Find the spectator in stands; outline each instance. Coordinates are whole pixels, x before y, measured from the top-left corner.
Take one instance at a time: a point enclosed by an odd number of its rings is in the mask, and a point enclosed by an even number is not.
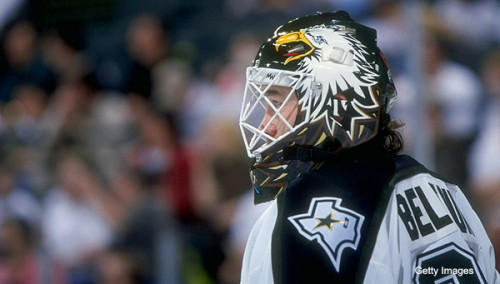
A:
[[[16,170],[14,160],[3,157],[0,162],[0,225],[4,219],[13,217],[22,218],[31,224],[31,226],[39,226],[41,211],[41,206],[38,200],[27,190],[19,187],[16,183],[15,174],[16,176]]]
[[[189,63],[172,55],[170,51],[170,37],[168,28],[160,16],[150,13],[144,13],[136,16],[129,25],[127,32],[127,43],[126,47],[131,60],[131,65],[125,90],[128,95],[140,97],[149,101],[154,104],[157,108],[163,112],[169,112],[176,113],[183,102],[184,94],[187,90],[191,77],[191,72]]]
[[[67,266],[70,283],[87,283],[94,280],[95,276],[94,262],[97,255],[108,247],[112,240],[113,232],[109,223],[93,204],[92,199],[100,197],[90,194],[92,186],[89,182],[95,180],[95,175],[85,161],[82,154],[75,150],[61,152],[55,166],[57,182],[49,191],[44,203],[45,213],[43,217],[42,231],[44,244],[55,261],[63,263]]]
[[[19,218],[9,218],[1,225],[0,234],[0,283],[34,284],[41,283],[46,283],[61,284],[66,283],[64,272],[61,265],[54,263],[39,251],[38,246],[38,237],[37,230],[28,222]]]
[[[454,41],[453,45],[450,51],[452,58],[476,71],[480,69],[483,55],[496,44],[500,44],[500,19],[498,16],[500,13],[500,3],[495,0],[437,0],[433,2],[432,11],[439,17],[441,27],[447,30],[449,36],[453,37]]]
[[[117,283],[126,284],[141,284],[148,283],[143,271],[143,264],[138,260],[142,259],[137,257],[133,253],[125,249],[115,248],[117,249],[110,249],[103,253],[98,262],[98,283],[103,284],[113,284]]]
[[[480,79],[470,69],[449,59],[445,45],[440,36],[436,34],[429,33],[424,44],[424,55],[425,61],[424,66],[426,77],[426,93],[430,103],[429,116],[430,127],[433,139],[436,170],[449,179],[454,181],[465,188],[468,178],[466,162],[468,158],[470,146],[476,134],[479,105],[482,99],[483,93]]]
[[[0,104],[8,103],[13,97],[14,92],[19,85],[26,84],[32,84],[42,88],[45,92],[49,92],[55,87],[55,78],[53,73],[48,64],[44,61],[41,53],[38,33],[32,23],[28,21],[18,21],[10,25],[3,36],[2,44],[3,62],[0,63]]]
[[[500,248],[500,137],[500,48],[490,52],[485,58],[482,65],[481,73],[486,92],[488,96],[481,115],[479,134],[472,148],[470,161],[471,183],[471,188],[487,230],[495,247]],[[496,256],[497,269],[500,269],[500,255],[497,248],[497,258]]]

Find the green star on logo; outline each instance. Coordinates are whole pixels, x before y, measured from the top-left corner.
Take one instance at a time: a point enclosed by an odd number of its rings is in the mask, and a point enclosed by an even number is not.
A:
[[[337,220],[333,219],[333,210],[331,213],[324,218],[315,218],[318,223],[314,228],[313,230],[315,230],[321,227],[326,227],[331,231],[334,224],[344,224],[345,222],[346,221]]]

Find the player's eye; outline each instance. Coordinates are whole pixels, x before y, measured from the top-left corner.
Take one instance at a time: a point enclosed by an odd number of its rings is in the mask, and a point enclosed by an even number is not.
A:
[[[277,108],[281,106],[282,104],[282,102],[277,100],[271,100],[272,104]]]

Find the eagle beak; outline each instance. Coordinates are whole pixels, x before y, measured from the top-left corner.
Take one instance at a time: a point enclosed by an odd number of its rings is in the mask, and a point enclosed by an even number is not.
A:
[[[283,56],[288,57],[283,64],[286,65],[290,62],[307,56],[313,52],[315,48],[305,36],[305,31],[300,32],[295,32],[289,33],[282,35],[277,39],[275,44],[276,52],[280,53],[280,48],[284,47],[285,51],[283,52]]]

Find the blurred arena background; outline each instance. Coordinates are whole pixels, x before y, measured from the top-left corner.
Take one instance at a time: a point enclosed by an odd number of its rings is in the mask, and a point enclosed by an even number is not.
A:
[[[249,161],[246,157],[237,124],[246,71],[260,44],[277,26],[295,17],[319,11],[346,10],[359,22],[377,28],[380,46],[391,66],[399,95],[392,116],[405,122],[406,151],[460,186],[478,211],[497,250],[497,268],[500,261],[500,64],[500,2],[493,0],[438,0],[430,1],[350,0],[148,0],[0,0],[0,282],[33,283],[239,283],[240,264],[247,234],[265,205],[253,206],[248,176]]]

